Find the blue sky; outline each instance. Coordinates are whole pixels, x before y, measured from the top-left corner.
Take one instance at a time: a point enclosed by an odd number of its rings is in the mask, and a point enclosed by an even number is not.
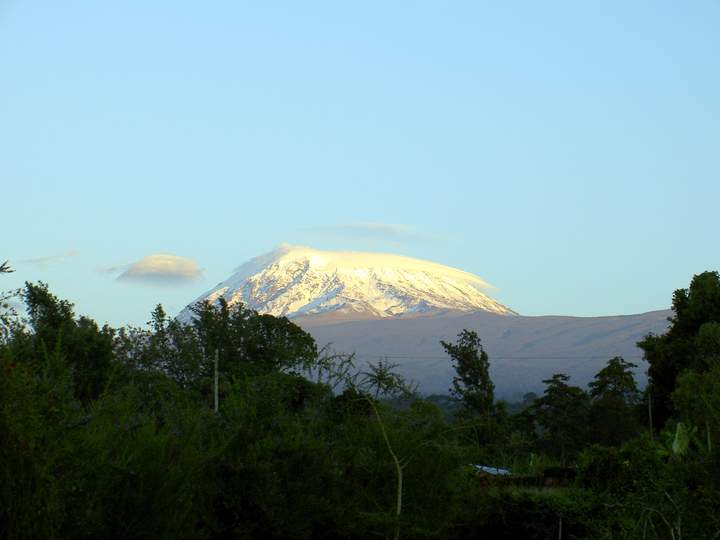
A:
[[[490,294],[522,314],[596,315],[639,312],[668,307],[673,289],[686,286],[694,273],[720,268],[717,213],[720,202],[720,4],[719,0],[678,1],[344,2],[91,2],[0,2],[0,197],[3,219],[0,260],[10,259],[17,272],[2,278],[2,290],[18,286],[25,280],[45,280],[57,294],[75,301],[78,311],[115,325],[143,323],[157,301],[176,311],[231,273],[238,264],[285,241],[321,248],[387,251],[428,259],[474,272],[498,288]],[[118,278],[159,253],[187,258],[196,264],[194,278],[166,284]]]

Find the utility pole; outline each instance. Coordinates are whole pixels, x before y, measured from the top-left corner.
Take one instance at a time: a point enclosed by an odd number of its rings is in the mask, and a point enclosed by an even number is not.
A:
[[[219,356],[219,352],[217,348],[215,349],[214,364],[214,411],[217,413],[219,409],[219,401],[218,380],[218,372]]]
[[[649,384],[647,389],[648,401],[648,415],[649,423],[650,437],[652,441],[653,437],[653,430],[652,407],[652,395],[651,390],[652,388]]]
[[[711,437],[710,426],[709,421],[706,420],[705,425],[706,423],[706,427],[707,445],[708,453],[712,453],[712,446]]]

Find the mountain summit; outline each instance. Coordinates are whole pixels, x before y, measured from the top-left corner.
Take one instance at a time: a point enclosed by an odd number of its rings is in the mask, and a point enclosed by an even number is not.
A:
[[[305,315],[338,314],[352,318],[384,318],[438,311],[485,312],[514,316],[513,311],[490,298],[481,291],[490,286],[473,274],[432,262],[389,254],[343,251],[323,251],[305,247],[284,245],[269,253],[255,258],[240,266],[233,275],[196,300],[213,302],[222,297],[231,305],[240,301],[250,309],[278,316],[296,317]],[[187,307],[180,315],[181,319],[190,317]]]

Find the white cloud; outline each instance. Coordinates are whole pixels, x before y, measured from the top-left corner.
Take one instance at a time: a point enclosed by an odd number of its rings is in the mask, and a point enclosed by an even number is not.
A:
[[[195,260],[170,254],[153,254],[128,265],[122,265],[107,267],[102,270],[110,273],[123,272],[115,279],[119,281],[134,282],[156,285],[178,285],[202,278],[202,271]]]
[[[46,267],[54,263],[59,263],[71,258],[78,256],[79,252],[75,250],[52,255],[20,260],[16,262],[23,264],[29,264],[41,267]]]
[[[405,242],[409,241],[418,242],[426,242],[434,239],[431,237],[417,232],[407,225],[373,222],[359,222],[353,223],[323,226],[308,227],[300,230],[316,237],[340,239],[381,240],[396,242]]]

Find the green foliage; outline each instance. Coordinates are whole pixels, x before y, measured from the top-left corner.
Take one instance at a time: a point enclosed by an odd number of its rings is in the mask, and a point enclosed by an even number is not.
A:
[[[356,373],[352,356],[316,350],[311,338],[287,320],[261,316],[240,306],[201,305],[196,322],[186,325],[170,319],[158,305],[147,328],[100,329],[92,320],[75,316],[71,303],[52,296],[45,285],[27,285],[23,293],[28,307],[29,327],[13,321],[0,348],[0,538],[270,538],[274,539],[347,538],[459,539],[482,538],[712,539],[720,537],[720,457],[715,440],[720,436],[720,367],[717,363],[717,323],[705,321],[691,337],[695,364],[678,377],[671,398],[675,414],[659,434],[632,435],[636,425],[622,423],[634,414],[638,399],[630,364],[614,357],[596,376],[587,395],[560,373],[547,380],[545,392],[510,409],[502,402],[492,404],[492,382],[485,379],[488,363],[477,337],[468,332],[447,350],[468,368],[456,377],[467,412],[449,420],[446,408],[461,406],[444,398],[421,399],[385,360]],[[547,482],[548,471],[558,465],[577,465],[578,477],[573,486]],[[215,414],[211,407],[213,350],[220,352],[220,409]],[[472,464],[511,467],[513,476],[498,478],[477,474]]]
[[[345,389],[347,386],[347,382],[353,378],[356,367],[354,361],[354,354],[337,353],[331,349],[330,344],[328,344],[319,351],[316,357],[309,362],[305,362],[302,368],[302,374],[310,380],[314,381],[318,384],[322,384],[327,386],[332,390]]]
[[[682,441],[687,433],[684,427],[663,433],[664,442],[653,440],[648,436],[639,437],[620,448],[593,447],[583,452],[579,460],[578,483],[588,490],[606,510],[598,519],[595,528],[605,533],[597,537],[614,538],[691,538],[706,539],[717,538],[720,532],[718,480],[720,471],[720,463],[716,460],[695,460]],[[673,452],[673,444],[678,451]]]
[[[72,372],[57,349],[43,361],[18,363],[3,361],[0,383],[0,502],[0,538],[97,538],[120,537],[149,538],[195,538],[193,531],[200,517],[191,510],[198,501],[202,472],[208,455],[204,437],[210,413],[190,405],[168,378],[155,377],[157,381],[126,385],[112,393],[104,393],[86,408],[74,397]]]
[[[696,427],[702,434],[703,446],[707,452],[718,452],[717,446],[720,441],[720,364],[716,364],[709,371],[702,373],[691,371],[686,372],[679,378],[677,387],[672,395],[672,399],[677,417],[688,425]]]
[[[209,430],[214,421],[209,412],[192,406],[172,384],[152,385],[152,392],[148,392],[148,385],[131,384],[112,394],[105,395],[90,409],[90,420],[78,436],[78,451],[74,457],[83,463],[82,469],[73,471],[70,481],[75,489],[66,496],[69,512],[65,522],[68,529],[79,523],[84,524],[84,534],[90,537],[177,538],[194,538],[201,522],[198,510],[203,504],[205,474],[208,468],[208,457],[214,453],[208,446]],[[74,534],[68,530],[65,535]]]
[[[639,399],[639,394],[632,370],[636,365],[625,361],[622,357],[614,357],[608,361],[607,365],[595,375],[594,380],[589,383],[589,394],[592,399],[599,399],[607,397],[615,397],[630,405],[634,405]]]
[[[530,488],[501,489],[491,488],[475,483],[461,486],[462,491],[456,495],[461,500],[469,499],[471,504],[456,502],[459,512],[452,530],[443,538],[462,539],[483,539],[487,538],[513,540],[519,539],[544,540],[551,538],[576,539],[585,539],[591,536],[590,526],[592,515],[599,510],[579,493],[568,491],[546,491]]]
[[[15,332],[16,333],[21,325],[17,311],[14,305],[14,301],[20,297],[21,290],[13,290],[0,293],[0,347],[6,345],[11,335]]]
[[[517,429],[507,411],[503,402],[498,402],[489,414],[483,415],[474,415],[462,414],[454,419],[453,427],[461,444],[472,450],[472,461],[476,463],[489,463],[510,466],[530,451],[531,443],[530,438]]]
[[[81,412],[79,405],[73,398],[72,383],[68,370],[63,367],[57,351],[32,366],[7,358],[0,359],[0,538],[16,538],[20,537],[57,538],[57,528],[63,517],[63,492],[66,487],[57,475],[63,463],[71,455],[66,440],[66,433],[77,422]]]
[[[397,374],[394,370],[398,365],[382,359],[377,363],[368,363],[368,371],[361,373],[358,387],[367,393],[372,395],[376,401],[379,397],[387,397],[410,396],[414,394],[415,390],[401,375]]]
[[[494,399],[494,385],[489,375],[489,358],[482,346],[481,341],[476,332],[464,329],[458,336],[457,342],[453,344],[444,341],[440,341],[447,354],[451,357],[456,374],[451,391],[452,395],[463,402],[465,413],[483,414],[488,415],[493,407]]]
[[[620,357],[614,357],[608,362],[607,366],[598,372],[593,380],[589,385],[589,394],[591,401],[589,413],[589,423],[592,427],[591,439],[594,443],[606,445],[617,446],[638,434],[640,430],[639,410],[637,406],[640,400],[640,395],[632,371],[637,365],[625,361]]]
[[[259,314],[255,311],[247,309],[240,303],[230,305],[221,297],[215,304],[205,301],[191,307],[195,316],[192,326],[203,349],[208,356],[218,350],[223,368],[223,372],[231,376],[255,373],[265,373],[273,371],[301,371],[314,362],[318,355],[317,348],[312,336],[285,318]]]
[[[9,354],[21,361],[38,361],[54,351],[71,370],[75,396],[83,403],[88,403],[100,395],[109,379],[113,369],[113,352],[114,330],[107,326],[101,328],[92,320],[86,317],[75,318],[72,304],[65,300],[61,300],[49,292],[47,285],[26,283],[25,287],[21,294],[29,317],[30,333],[19,327],[14,328],[14,339],[8,344]]]
[[[661,426],[669,419],[673,412],[671,395],[677,384],[678,377],[686,370],[705,371],[720,355],[720,274],[716,272],[704,272],[693,277],[689,288],[676,290],[673,296],[674,316],[671,320],[671,325],[667,333],[661,336],[649,335],[637,345],[644,350],[649,366],[648,371],[654,418],[657,426]]]
[[[306,415],[329,397],[326,390],[296,376],[277,373],[236,380],[231,386],[222,402],[218,430],[222,441],[221,450],[214,461],[214,485],[212,491],[213,520],[209,525],[215,537],[237,536],[250,538],[279,537],[311,538],[316,524],[332,520],[332,508],[325,497],[333,486],[334,470],[314,424],[307,421]]]
[[[551,455],[558,457],[563,466],[581,450],[586,440],[588,427],[587,422],[590,404],[589,397],[581,388],[567,384],[569,377],[563,374],[555,374],[552,378],[543,381],[546,385],[545,393],[532,404],[532,416],[536,424],[540,429],[540,439],[542,448]]]

